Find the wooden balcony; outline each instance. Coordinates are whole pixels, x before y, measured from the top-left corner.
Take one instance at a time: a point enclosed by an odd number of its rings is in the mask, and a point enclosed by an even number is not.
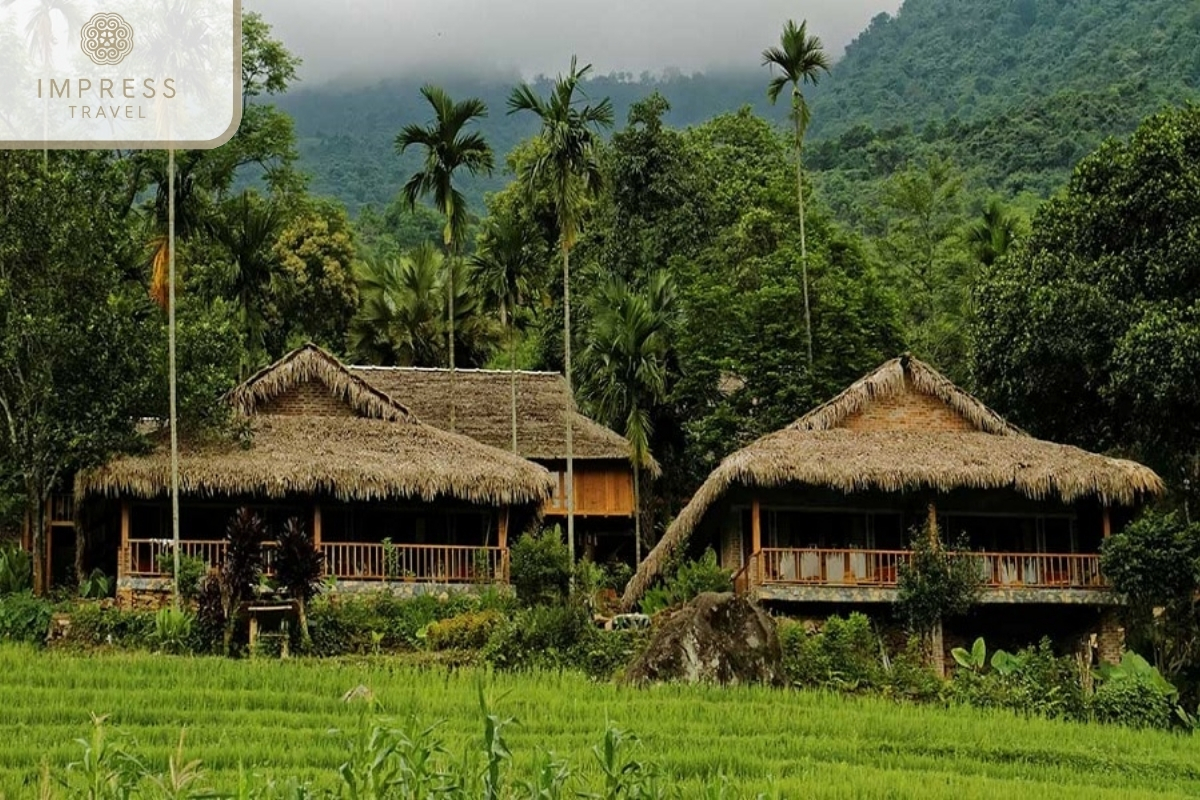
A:
[[[735,587],[740,591],[749,591],[765,599],[807,601],[856,602],[892,601],[899,583],[900,568],[909,562],[911,555],[908,551],[851,549],[800,549],[764,548],[753,556],[744,569],[735,576]],[[1114,602],[1110,586],[1101,573],[1098,554],[1066,554],[963,552],[954,556],[977,561],[983,590],[982,602]]]
[[[343,580],[414,582],[455,584],[482,583],[507,583],[509,562],[507,548],[436,545],[407,545],[348,543],[323,543],[317,546],[325,557],[325,573]],[[168,561],[173,553],[171,540],[130,540],[120,562],[122,577],[162,578],[169,575]],[[182,554],[201,559],[210,566],[220,565],[225,555],[225,542],[220,540],[206,541],[185,540],[180,542]],[[268,575],[272,571],[273,543],[264,544]]]

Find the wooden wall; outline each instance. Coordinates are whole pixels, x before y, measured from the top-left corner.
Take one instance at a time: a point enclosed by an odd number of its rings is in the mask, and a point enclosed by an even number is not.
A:
[[[577,460],[574,465],[575,481],[575,512],[577,516],[633,517],[634,510],[632,469],[627,461]],[[544,464],[558,477],[558,489],[544,509],[546,516],[566,516],[565,481],[565,462]]]

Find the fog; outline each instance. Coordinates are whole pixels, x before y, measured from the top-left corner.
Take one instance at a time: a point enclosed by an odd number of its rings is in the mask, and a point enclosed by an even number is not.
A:
[[[833,58],[880,12],[895,13],[901,0],[613,0],[586,3],[579,0],[260,0],[245,0],[246,9],[261,12],[287,46],[305,60],[301,76],[310,85],[336,79],[365,80],[449,72],[482,74],[519,71],[526,78],[563,71],[573,53],[602,73],[680,70],[684,72],[758,67],[762,49],[776,42],[783,22],[788,18],[809,19],[810,30],[820,36]]]

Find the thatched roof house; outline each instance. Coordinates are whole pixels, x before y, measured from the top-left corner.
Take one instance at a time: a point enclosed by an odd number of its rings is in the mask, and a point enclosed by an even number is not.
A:
[[[546,469],[510,453],[423,423],[406,407],[346,368],[333,356],[311,343],[294,351],[232,390],[226,398],[249,424],[249,443],[219,442],[181,448],[180,493],[197,497],[248,496],[276,499],[291,495],[328,495],[343,501],[452,499],[480,505],[516,506],[541,504],[554,489]],[[149,454],[122,457],[76,476],[76,496],[156,498],[167,494],[170,477],[169,450],[162,439]]]
[[[934,495],[962,490],[1011,492],[1030,500],[1071,504],[1087,500],[1104,506],[1131,505],[1165,490],[1162,481],[1152,470],[1131,461],[1108,457],[1030,437],[920,360],[906,356],[885,363],[828,402],[783,429],[765,436],[726,458],[708,478],[670,526],[626,590],[625,604],[634,604],[720,502],[734,489],[755,492],[802,487],[815,488],[845,496],[865,492],[896,494],[924,492]]]
[[[571,417],[575,460],[629,460],[630,445],[623,436],[579,413],[562,374],[546,372],[458,369],[454,375],[456,401],[455,430],[493,447],[512,451],[511,388],[515,377],[517,397],[517,451],[524,459],[553,460],[566,458],[566,415]],[[372,386],[401,401],[425,422],[443,429],[450,428],[450,371],[445,369],[352,366],[351,372]]]

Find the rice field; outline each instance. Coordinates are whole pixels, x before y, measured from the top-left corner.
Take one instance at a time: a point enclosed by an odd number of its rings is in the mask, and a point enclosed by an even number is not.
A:
[[[638,737],[635,757],[658,765],[667,782],[694,798],[726,778],[730,797],[849,798],[1158,798],[1200,796],[1200,739],[1178,735],[1047,721],[970,710],[906,706],[879,699],[751,688],[724,689],[671,686],[643,690],[591,682],[574,674],[514,675],[412,668],[386,661],[236,661],[129,654],[82,655],[0,646],[0,799],[35,797],[42,763],[57,775],[82,754],[77,740],[91,733],[90,713],[107,714],[110,733],[160,770],[186,727],[186,756],[202,761],[208,783],[223,791],[233,786],[240,767],[276,777],[298,776],[318,788],[335,789],[346,751],[330,729],[354,727],[361,711],[341,699],[349,689],[369,686],[388,717],[443,723],[438,731],[450,752],[482,746],[483,726],[477,697],[481,679],[497,714],[518,720],[507,732],[515,774],[529,774],[541,749],[566,758],[582,781],[595,786],[600,771],[593,750],[611,724]]]

